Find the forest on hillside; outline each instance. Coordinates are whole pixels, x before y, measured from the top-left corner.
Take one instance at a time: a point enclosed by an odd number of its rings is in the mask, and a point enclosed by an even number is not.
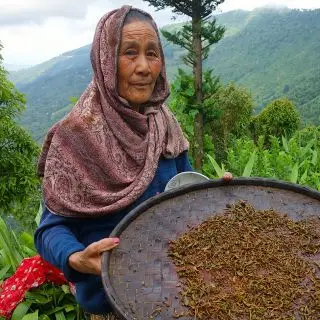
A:
[[[217,16],[217,22],[226,27],[226,32],[221,41],[211,47],[208,58],[204,63],[204,69],[213,69],[213,74],[220,77],[221,81],[226,84],[231,81],[248,89],[252,95],[254,102],[254,112],[258,113],[265,106],[274,99],[286,97],[293,101],[301,114],[303,124],[320,124],[320,63],[320,10],[293,10],[285,9],[279,10],[263,8],[255,10],[251,12],[243,11],[235,11],[222,14]],[[70,110],[70,96],[78,97],[90,81],[92,74],[89,56],[90,46],[85,47],[69,52],[32,68],[12,73],[9,78],[16,84],[18,89],[26,95],[27,101],[27,110],[20,119],[20,123],[29,130],[37,141],[41,142],[48,128]],[[179,67],[188,70],[183,64],[181,58],[185,51],[180,47],[169,42],[162,36],[166,60],[167,70],[170,82],[174,81]],[[177,30],[182,26],[173,24],[163,28],[167,30]]]

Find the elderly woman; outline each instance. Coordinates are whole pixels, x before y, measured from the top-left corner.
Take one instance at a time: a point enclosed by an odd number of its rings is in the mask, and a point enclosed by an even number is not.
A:
[[[120,239],[108,237],[112,230],[127,213],[143,201],[163,191],[168,181],[178,173],[192,170],[187,157],[188,143],[184,137],[179,125],[164,103],[169,94],[164,58],[157,28],[150,15],[137,9],[126,6],[106,14],[98,23],[92,46],[91,57],[93,69],[93,79],[71,112],[63,119],[51,128],[45,141],[39,163],[39,172],[43,177],[43,193],[45,206],[40,225],[35,234],[36,249],[44,259],[60,269],[68,280],[76,285],[76,300],[88,313],[103,314],[111,311],[105,297],[101,280],[101,253],[118,246]]]
[[[112,230],[127,213],[143,201],[163,191],[168,181],[178,173],[192,170],[187,155],[188,143],[184,137],[180,127],[173,115],[163,103],[169,94],[164,58],[157,28],[150,15],[140,10],[125,6],[105,15],[98,23],[92,46],[91,57],[93,69],[93,79],[70,113],[50,129],[43,147],[39,162],[39,172],[43,179],[43,193],[45,206],[40,225],[35,234],[36,247],[42,257],[48,262],[60,269],[68,280],[76,285],[76,300],[87,312],[95,314],[104,314],[111,311],[105,297],[101,280],[101,256],[104,251],[110,250],[119,244],[120,239],[108,237]]]

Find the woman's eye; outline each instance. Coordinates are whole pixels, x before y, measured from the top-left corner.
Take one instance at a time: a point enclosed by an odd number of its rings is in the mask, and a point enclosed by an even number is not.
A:
[[[138,53],[134,50],[129,50],[125,51],[125,54],[129,56],[132,56],[137,54]]]
[[[158,57],[158,53],[157,52],[152,50],[153,51],[148,51],[147,54],[148,56],[157,57]]]

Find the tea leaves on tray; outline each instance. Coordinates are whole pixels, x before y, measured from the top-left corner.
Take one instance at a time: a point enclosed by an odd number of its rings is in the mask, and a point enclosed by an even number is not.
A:
[[[290,319],[320,319],[320,218],[295,222],[286,216],[272,210],[258,211],[248,204],[242,201],[228,209],[224,214],[214,216],[170,243],[169,255],[177,267],[177,271],[182,283],[181,298],[182,305],[187,306],[189,315],[200,320],[248,319],[253,320],[267,319],[271,320]]]

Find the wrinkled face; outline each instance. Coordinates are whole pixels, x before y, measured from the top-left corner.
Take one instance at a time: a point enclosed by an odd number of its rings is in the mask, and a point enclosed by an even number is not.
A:
[[[118,60],[118,87],[119,95],[128,101],[132,106],[136,107],[150,99],[153,92],[156,81],[161,71],[162,63],[158,38],[155,30],[148,22],[140,21],[133,21],[123,27]]]

